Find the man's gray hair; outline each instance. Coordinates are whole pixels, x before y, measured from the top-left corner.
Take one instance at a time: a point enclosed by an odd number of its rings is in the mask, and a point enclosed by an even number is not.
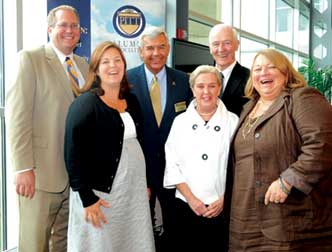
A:
[[[78,21],[80,20],[78,12],[74,7],[67,5],[61,5],[56,7],[51,10],[50,11],[47,17],[48,28],[49,27],[54,27],[54,26],[56,23],[57,22],[56,17],[55,15],[58,10],[68,10],[74,12],[78,19]]]
[[[140,37],[140,42],[139,47],[142,48],[143,48],[144,44],[144,38],[154,39],[155,38],[160,35],[164,35],[168,43],[169,43],[167,34],[165,30],[161,27],[149,26],[151,27],[147,27],[143,32]]]

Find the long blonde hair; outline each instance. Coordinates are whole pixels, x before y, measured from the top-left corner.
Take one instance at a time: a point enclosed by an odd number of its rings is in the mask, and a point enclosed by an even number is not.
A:
[[[295,69],[292,64],[285,55],[278,51],[269,47],[268,49],[264,49],[258,52],[255,56],[251,67],[250,76],[247,82],[244,93],[245,93],[245,97],[250,98],[258,94],[253,85],[253,81],[252,77],[253,69],[256,59],[259,55],[263,55],[272,62],[272,63],[282,74],[286,76],[286,88],[293,89],[301,87],[307,86],[307,83],[302,75],[297,71]]]

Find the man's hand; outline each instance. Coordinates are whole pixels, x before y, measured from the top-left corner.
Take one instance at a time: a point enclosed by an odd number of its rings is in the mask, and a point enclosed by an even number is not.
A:
[[[17,173],[15,177],[16,190],[17,194],[31,199],[32,198],[33,198],[35,191],[35,174],[33,169],[30,170],[26,171],[25,171],[21,173]]]

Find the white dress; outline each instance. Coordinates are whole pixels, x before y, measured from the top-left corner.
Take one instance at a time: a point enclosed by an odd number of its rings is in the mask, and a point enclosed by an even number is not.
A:
[[[68,231],[68,252],[155,252],[153,233],[147,193],[145,162],[141,148],[137,140],[134,123],[128,112],[120,114],[125,126],[123,146],[120,163],[113,184],[110,194],[94,190],[95,194],[101,198],[109,202],[111,208],[101,208],[108,222],[107,224],[102,224],[102,228],[94,228],[91,223],[84,222],[84,209],[78,193],[71,191],[70,198],[70,207]]]

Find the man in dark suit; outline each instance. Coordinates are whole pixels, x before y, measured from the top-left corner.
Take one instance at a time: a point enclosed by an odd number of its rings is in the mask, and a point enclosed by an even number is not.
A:
[[[214,59],[217,67],[222,74],[223,82],[223,89],[220,95],[220,97],[228,110],[238,115],[239,116],[242,110],[243,105],[248,101],[244,96],[244,89],[250,74],[250,70],[242,66],[236,61],[235,54],[239,46],[239,42],[236,30],[231,26],[223,24],[217,24],[210,30],[209,37],[209,44],[210,52]]]
[[[145,63],[128,71],[128,77],[129,83],[133,85],[132,91],[138,98],[141,108],[143,116],[144,139],[143,148],[145,154],[147,169],[147,175],[148,187],[150,191],[150,204],[153,220],[156,196],[160,203],[163,221],[163,238],[162,249],[168,252],[167,247],[172,244],[169,241],[174,218],[173,207],[175,196],[175,190],[163,189],[163,179],[165,167],[165,158],[164,145],[166,141],[173,121],[175,116],[185,111],[190,101],[192,94],[189,86],[188,77],[186,73],[167,67],[166,63],[170,48],[167,35],[163,29],[154,27],[150,27],[145,30],[141,36],[139,51],[140,56]],[[155,111],[153,103],[150,96],[151,88],[154,84],[155,77],[159,85],[160,91],[161,121],[159,122],[158,116],[155,116]],[[160,245],[157,241],[157,252]]]

